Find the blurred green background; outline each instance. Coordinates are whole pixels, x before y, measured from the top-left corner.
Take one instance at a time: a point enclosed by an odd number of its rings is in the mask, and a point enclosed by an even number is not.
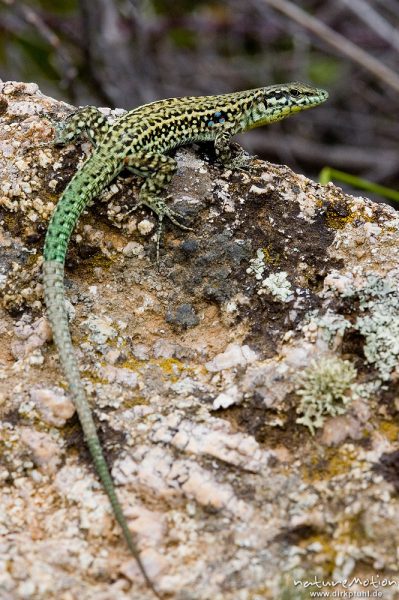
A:
[[[399,79],[395,72],[399,64],[399,0],[339,0],[328,2],[313,0],[291,3],[287,0],[190,0],[58,0],[0,0],[0,77],[4,80],[34,81],[38,83],[42,92],[75,105],[92,104],[102,106],[129,108],[164,97],[221,93],[293,80],[309,82],[328,89],[331,99],[323,106],[272,126],[246,134],[243,143],[249,151],[269,160],[288,164],[296,170],[315,177],[325,164],[393,188],[399,188],[398,115]],[[339,37],[335,46],[328,37],[329,30]],[[300,11],[300,19],[289,13],[291,6]],[[372,69],[367,63],[367,56],[376,63]],[[358,48],[362,56],[355,56]]]

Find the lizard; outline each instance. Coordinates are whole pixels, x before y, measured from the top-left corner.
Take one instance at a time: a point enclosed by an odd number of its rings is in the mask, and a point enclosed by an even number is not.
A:
[[[147,585],[159,599],[160,596],[142,561],[136,541],[130,530],[122,509],[100,442],[90,406],[87,400],[72,342],[65,303],[64,268],[70,237],[83,210],[122,170],[127,169],[144,180],[140,189],[137,206],[145,205],[157,215],[159,222],[156,237],[157,262],[159,263],[159,251],[163,220],[166,216],[172,223],[183,229],[190,229],[181,222],[181,215],[166,204],[161,195],[177,169],[177,162],[168,153],[174,148],[194,142],[213,141],[217,158],[224,167],[232,169],[247,169],[252,158],[240,148],[233,150],[230,144],[231,138],[236,134],[283,119],[295,113],[321,104],[329,97],[326,91],[299,82],[295,82],[218,95],[171,98],[149,103],[127,112],[112,122],[98,109],[92,106],[82,107],[71,113],[62,121],[54,125],[55,137],[52,143],[58,145],[67,144],[86,134],[95,148],[67,185],[59,199],[48,226],[44,242],[43,280],[44,294],[48,317],[61,364],[95,468],[110,502],[115,519],[119,524],[128,547],[135,559]]]

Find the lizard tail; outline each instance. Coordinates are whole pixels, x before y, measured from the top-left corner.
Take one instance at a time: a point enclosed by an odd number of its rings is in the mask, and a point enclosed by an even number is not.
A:
[[[160,598],[153,585],[140,558],[140,554],[129,528],[121,506],[117,497],[112,478],[103,453],[90,407],[87,401],[81,379],[78,365],[72,343],[65,304],[64,281],[64,264],[69,239],[78,218],[87,203],[104,185],[104,175],[96,178],[86,177],[86,187],[81,177],[79,182],[73,178],[62,196],[53,215],[47,232],[44,251],[43,277],[44,293],[48,317],[52,328],[54,341],[58,351],[61,365],[71,393],[95,468],[109,499],[114,515],[120,526],[127,544],[148,586],[158,598]]]

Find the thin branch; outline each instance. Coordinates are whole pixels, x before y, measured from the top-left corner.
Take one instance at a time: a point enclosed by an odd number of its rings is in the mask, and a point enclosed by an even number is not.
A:
[[[49,27],[35,10],[23,4],[18,4],[13,0],[0,0],[6,7],[11,7],[14,12],[14,16],[18,19],[20,23],[24,23],[35,30],[43,40],[45,40],[53,50],[61,73],[66,86],[69,87],[71,82],[76,77],[77,71],[68,54],[65,50],[58,35]]]
[[[297,6],[293,4],[288,0],[263,0],[266,4],[283,13],[291,19],[310,31],[339,52],[347,57],[354,62],[360,65],[397,92],[399,92],[399,76],[392,70],[340,34],[336,32],[326,25]]]
[[[399,32],[385,19],[365,0],[340,0],[342,4],[343,4],[349,9],[360,19],[378,35],[398,51],[399,51]]]

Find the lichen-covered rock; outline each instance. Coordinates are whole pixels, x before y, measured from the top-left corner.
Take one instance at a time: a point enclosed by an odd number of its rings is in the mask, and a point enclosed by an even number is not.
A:
[[[283,167],[254,160],[250,173],[224,171],[211,156],[181,148],[177,153],[178,171],[167,191],[194,231],[186,233],[166,223],[159,270],[155,263],[155,217],[143,208],[130,215],[141,182],[124,173],[86,210],[71,239],[65,281],[72,332],[86,390],[125,513],[137,538],[144,562],[159,588],[169,599],[232,600],[299,598],[316,589],[306,581],[356,579],[350,591],[365,592],[367,580],[377,573],[381,579],[398,572],[399,518],[398,370],[399,346],[399,219],[391,208],[347,195],[333,185],[321,186]],[[0,531],[4,541],[0,558],[0,587],[5,598],[45,600],[55,598],[151,599],[118,530],[92,467],[68,394],[60,391],[63,381],[44,313],[41,280],[41,252],[46,227],[58,196],[90,151],[89,142],[60,148],[36,145],[51,140],[52,129],[46,115],[61,119],[72,108],[42,95],[34,84],[0,83],[1,126],[0,131],[0,291],[1,295],[0,348]],[[384,598],[394,600],[395,589],[384,586]],[[103,109],[112,119],[121,112]]]

